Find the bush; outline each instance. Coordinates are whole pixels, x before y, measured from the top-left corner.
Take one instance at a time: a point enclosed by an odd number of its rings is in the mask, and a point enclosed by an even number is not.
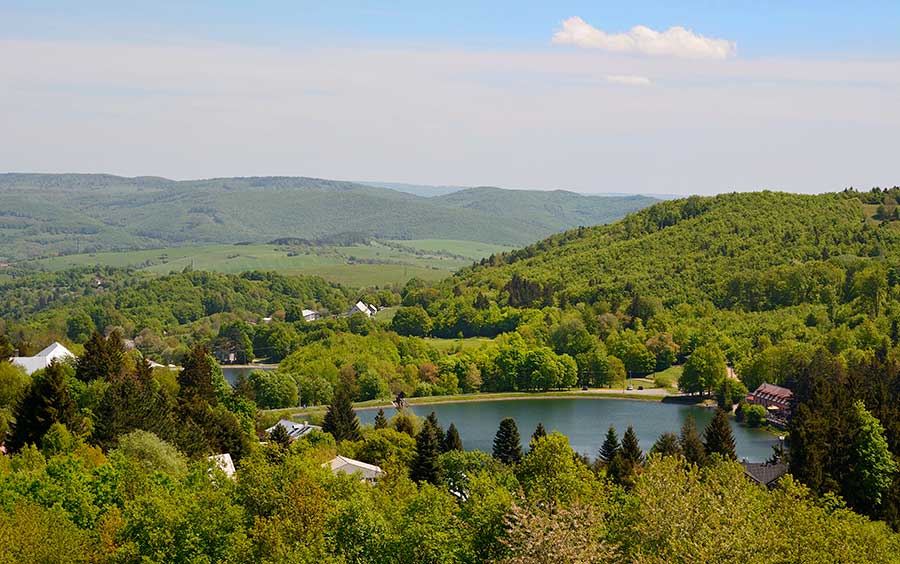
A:
[[[766,408],[760,405],[748,405],[744,410],[744,417],[748,425],[752,427],[760,427],[766,423],[767,416],[767,412]]]
[[[141,430],[136,430],[119,437],[119,446],[115,451],[130,459],[138,461],[147,471],[158,471],[173,475],[184,475],[187,470],[187,459],[176,448],[152,433]]]

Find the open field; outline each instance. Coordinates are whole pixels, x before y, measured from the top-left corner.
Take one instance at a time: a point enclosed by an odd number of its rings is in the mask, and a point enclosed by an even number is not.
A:
[[[134,268],[161,274],[180,271],[187,267],[226,273],[237,273],[252,270],[273,270],[287,274],[311,274],[352,287],[379,286],[404,283],[414,276],[429,281],[436,281],[482,257],[508,249],[504,246],[468,241],[440,240],[411,240],[385,244],[379,242],[350,246],[218,245],[185,246],[165,249],[68,255],[24,262],[18,265],[45,270],[56,271],[77,266],[99,265]]]

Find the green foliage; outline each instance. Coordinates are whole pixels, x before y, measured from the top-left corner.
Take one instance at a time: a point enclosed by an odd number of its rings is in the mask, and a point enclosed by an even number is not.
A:
[[[851,462],[846,491],[848,497],[861,506],[869,505],[877,507],[881,502],[882,497],[892,482],[893,477],[898,468],[884,435],[884,429],[880,421],[869,412],[861,400],[857,400],[853,406],[852,423],[854,428],[850,450]]]
[[[764,425],[767,419],[767,412],[766,408],[760,405],[747,405],[743,410],[743,416],[747,424],[751,427],[758,427]]]
[[[118,445],[115,451],[127,458],[137,462],[146,470],[151,472],[157,471],[174,476],[184,476],[187,471],[187,460],[175,447],[164,441],[152,433],[141,430],[135,430],[118,438]]]
[[[652,447],[650,451],[652,455],[667,456],[675,456],[683,454],[678,436],[670,432],[663,432],[658,438]]]
[[[713,418],[704,430],[704,443],[707,455],[711,455],[715,454],[727,459],[736,460],[735,446],[734,439],[726,413],[722,409],[717,409]]]
[[[613,426],[610,426],[602,443],[598,453],[598,460],[605,464],[609,464],[620,449],[620,445],[616,430]]]
[[[464,450],[460,436],[454,423],[451,423],[447,430],[443,444],[442,452],[460,451]]]
[[[329,406],[323,421],[323,431],[331,434],[338,443],[345,440],[353,441],[357,441],[361,439],[361,435],[359,421],[353,410],[351,400],[349,395],[345,390],[341,389],[335,394],[333,402]]]
[[[397,310],[391,322],[392,329],[400,335],[421,337],[431,334],[432,326],[432,322],[427,312],[419,304],[411,307],[402,307]]]
[[[27,391],[18,404],[15,410],[15,424],[10,443],[13,449],[17,450],[29,444],[37,445],[41,443],[41,439],[54,423],[61,423],[71,430],[81,429],[82,422],[76,411],[76,406],[70,394],[67,382],[67,366],[54,361],[45,369],[34,374],[34,378]]]
[[[262,409],[273,409],[297,406],[299,399],[298,388],[294,379],[288,374],[278,371],[267,371],[255,370],[250,373],[249,382],[252,389],[256,403]]]
[[[504,418],[500,423],[498,430],[493,443],[493,457],[505,464],[514,464],[519,462],[523,457],[519,433],[514,419],[510,418]]]
[[[710,393],[719,386],[726,377],[727,373],[724,354],[718,347],[712,345],[695,348],[685,365],[679,384],[682,390],[691,393]]]
[[[438,460],[442,447],[437,427],[428,418],[416,437],[416,457],[411,469],[410,477],[417,482],[425,482],[436,484],[440,477]]]

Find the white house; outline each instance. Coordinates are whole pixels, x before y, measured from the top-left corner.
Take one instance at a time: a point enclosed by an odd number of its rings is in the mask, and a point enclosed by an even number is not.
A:
[[[213,455],[208,457],[208,460],[214,462],[215,466],[224,472],[228,478],[232,478],[236,471],[234,464],[229,452],[223,454]]]
[[[359,312],[359,313],[363,313],[368,317],[372,317],[377,313],[378,309],[376,306],[366,303],[362,301],[358,301],[348,312],[347,315],[349,316]]]
[[[345,457],[341,456],[337,456],[329,462],[322,465],[330,467],[334,475],[342,473],[350,475],[360,474],[363,481],[374,482],[384,474],[380,467]]]
[[[302,316],[305,321],[309,322],[317,320],[321,318],[321,314],[318,311],[306,309],[302,309]]]
[[[53,360],[57,360],[62,361],[68,358],[74,359],[75,355],[58,342],[54,342],[34,356],[26,357],[15,356],[10,359],[10,363],[23,367],[29,375],[37,371],[48,367]]]
[[[270,428],[266,429],[266,433],[268,434],[275,430],[277,426],[282,426],[286,430],[289,437],[293,440],[300,438],[315,430],[321,431],[322,427],[309,424],[305,421],[302,423],[282,419]]]

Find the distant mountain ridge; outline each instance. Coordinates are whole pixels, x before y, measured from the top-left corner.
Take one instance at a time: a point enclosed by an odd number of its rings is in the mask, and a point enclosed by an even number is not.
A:
[[[656,201],[646,197],[594,197],[565,192],[514,191],[499,189],[470,189],[430,198],[359,183],[300,177],[246,177],[177,181],[155,176],[128,178],[105,174],[40,174],[0,173],[0,257],[16,259],[62,253],[163,247],[197,243],[264,242],[283,237],[315,239],[351,232],[384,239],[459,239],[511,245],[524,245],[572,227],[610,222]]]

